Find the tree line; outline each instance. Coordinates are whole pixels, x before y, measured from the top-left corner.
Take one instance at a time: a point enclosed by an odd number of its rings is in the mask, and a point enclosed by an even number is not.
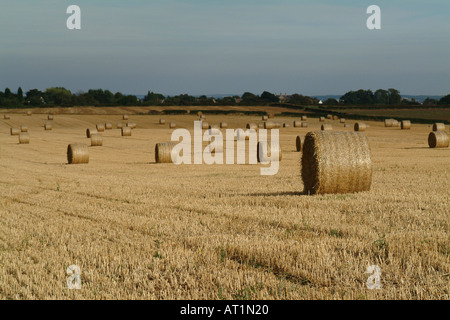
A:
[[[322,102],[316,98],[295,93],[291,95],[282,97],[266,91],[259,95],[247,91],[241,96],[232,96],[220,98],[208,97],[204,95],[195,97],[187,94],[168,96],[150,91],[141,99],[134,95],[128,95],[118,92],[114,93],[108,90],[98,89],[91,89],[86,92],[81,91],[74,93],[62,87],[54,87],[41,91],[37,89],[28,90],[25,94],[20,86],[15,94],[8,88],[0,92],[0,107],[19,107],[60,106],[64,107],[77,106],[176,106],[241,105],[245,106],[268,105],[282,103],[289,103],[295,105],[316,105],[320,104],[327,105],[421,105],[417,100],[402,98],[398,90],[391,88],[387,90],[379,89],[374,92],[362,89],[345,93],[339,100],[330,98]],[[428,98],[422,103],[425,105],[450,105],[450,94],[438,100]]]

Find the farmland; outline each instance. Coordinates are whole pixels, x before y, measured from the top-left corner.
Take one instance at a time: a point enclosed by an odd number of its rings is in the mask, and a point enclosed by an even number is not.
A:
[[[366,122],[371,125],[366,131],[372,154],[373,175],[371,191],[352,194],[304,196],[300,165],[301,153],[295,152],[295,137],[320,128],[318,118],[308,118],[309,128],[292,128],[293,118],[274,118],[281,122],[289,122],[292,127],[279,129],[283,156],[278,174],[271,176],[260,176],[260,165],[180,165],[155,163],[155,143],[170,141],[169,122],[175,122],[178,128],[192,129],[196,115],[144,115],[145,110],[118,108],[79,108],[75,110],[56,110],[51,132],[43,129],[48,110],[34,110],[31,117],[14,109],[9,120],[0,120],[0,299],[370,299],[449,299],[450,253],[449,229],[450,185],[450,149],[429,149],[427,142],[430,125],[413,123],[410,131],[384,127],[381,122]],[[103,147],[89,147],[89,164],[68,165],[66,153],[68,143],[90,143],[85,134],[86,129],[110,121],[115,129],[103,131]],[[227,122],[230,128],[244,128],[247,122],[260,122],[260,117],[249,115],[206,115],[209,123]],[[68,290],[66,268],[71,265],[80,266],[82,286],[81,290]],[[381,270],[381,289],[369,290],[365,284],[370,275],[365,271],[369,265],[378,265]],[[122,137],[116,126],[125,112],[137,126],[130,137]],[[10,136],[9,129],[26,124],[30,135],[30,144],[20,146],[16,136]],[[336,121],[327,120],[335,130],[352,131]],[[162,116],[167,125],[157,124]]]

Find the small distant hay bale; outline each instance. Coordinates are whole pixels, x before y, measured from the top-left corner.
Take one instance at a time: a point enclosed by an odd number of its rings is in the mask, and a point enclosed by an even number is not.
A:
[[[450,142],[449,141],[449,135],[444,131],[431,131],[428,137],[428,143],[430,148],[444,148],[449,147]]]
[[[128,122],[127,121],[126,126],[132,129],[135,129],[137,126],[135,122]]]
[[[112,123],[108,122],[106,122],[105,125],[105,130],[111,130],[113,128]]]
[[[82,164],[89,163],[89,157],[88,146],[84,144],[80,144],[76,143],[77,144],[69,144],[67,150],[67,155],[68,163],[71,164]]]
[[[220,122],[220,128],[227,128],[228,126],[227,122]]]
[[[301,122],[301,127],[308,127],[308,123],[306,122]]]
[[[264,122],[260,122],[259,124],[258,122],[258,128],[264,128]]]
[[[330,114],[328,114],[326,118],[330,120],[334,119],[332,118],[334,117]]]
[[[126,126],[125,126],[121,128],[121,135],[124,136],[131,136],[132,129],[130,127]]]
[[[86,134],[87,138],[91,138],[91,135],[94,134],[98,133],[97,129],[93,128],[89,128],[86,130]]]
[[[129,118],[129,116],[127,115],[123,115],[122,120],[128,120]]]
[[[277,129],[281,127],[280,123],[273,121],[266,121],[264,124],[264,128],[267,129]]]
[[[176,123],[174,122],[170,122],[169,124],[169,128],[176,128]]]
[[[20,128],[21,132],[28,132],[28,127],[24,125],[21,125]]]
[[[339,117],[338,116],[334,116],[333,119],[335,120],[339,120]]]
[[[197,111],[197,116],[200,117],[203,115],[201,111],[199,111],[198,113]]]
[[[5,113],[4,118],[5,120],[9,120],[10,119],[10,115],[6,114]]]
[[[340,121],[340,123],[345,123],[345,119],[343,118],[341,118]]]
[[[325,121],[325,117],[320,117],[319,120],[320,122],[324,122]]]
[[[303,122],[300,121],[294,121],[293,124],[294,129],[296,127],[301,127],[301,123]]]
[[[402,124],[398,121],[394,119],[393,118],[392,125],[394,127],[400,127],[401,125]]]
[[[267,115],[263,115],[262,118],[263,121],[267,121],[268,120],[268,116]]]
[[[28,133],[24,132],[19,134],[19,144],[29,144],[30,140],[30,137]]]
[[[31,111],[27,111],[26,115],[29,116],[33,115],[32,114],[32,112]]]
[[[208,129],[219,129],[219,126],[214,124],[212,124],[208,126]]]
[[[105,126],[102,122],[101,124],[97,124],[96,127],[98,132],[104,132],[105,130]]]
[[[162,143],[157,143],[155,147],[155,162],[158,163],[173,163],[172,156],[172,150],[176,143],[170,142],[166,142]]]
[[[53,120],[54,119],[54,115],[53,114],[49,114],[47,117],[48,120]]]
[[[246,129],[252,129],[256,130],[258,129],[258,125],[254,123],[247,123],[246,125]]]
[[[209,128],[208,131],[208,135],[212,136],[216,136],[221,135],[221,132],[219,128],[215,127],[213,128]]]
[[[275,117],[274,113],[269,113],[268,116],[269,119],[273,119]]]
[[[302,167],[301,172],[304,185],[304,192],[308,194],[343,193],[351,193],[370,190],[372,178],[372,167],[370,149],[367,138],[364,133],[354,132],[314,131],[307,134],[303,142]]]
[[[445,131],[446,127],[445,129],[445,124],[443,123],[434,123],[432,127],[432,131]]]
[[[159,122],[159,124],[165,124],[166,122],[166,120],[164,119],[160,119]]]
[[[12,136],[19,135],[21,131],[20,128],[10,128],[10,135]]]
[[[288,123],[283,123],[283,127],[285,128],[290,127],[290,124]]]
[[[52,130],[52,125],[49,123],[45,123],[44,126],[44,130],[48,131],[51,130]]]
[[[209,129],[209,125],[208,122],[204,121],[202,121],[202,129],[207,130],[205,129]]]
[[[384,121],[385,127],[397,127],[399,123],[397,120],[391,118],[389,119],[385,119]]]
[[[301,139],[300,135],[299,137],[298,135],[296,138],[296,151],[299,152],[301,151],[302,144]]]
[[[202,120],[200,121],[206,120],[206,116],[205,115],[201,115],[199,119]]]
[[[322,124],[321,126],[321,130],[324,131],[329,131],[333,130],[332,127],[332,125],[328,124]]]
[[[368,126],[364,123],[360,122],[356,122],[354,125],[354,131],[365,131],[367,127]]]
[[[308,116],[304,115],[302,116],[301,117],[302,122],[303,121],[307,121],[307,117]]]
[[[411,121],[409,120],[402,120],[401,123],[401,129],[403,130],[407,130],[411,128]]]
[[[122,122],[118,122],[116,126],[119,130],[120,129],[123,127],[123,123]]]
[[[91,146],[102,146],[103,144],[102,136],[101,135],[97,133],[98,134],[92,134],[91,137]]]
[[[275,142],[276,141],[259,141],[257,144],[257,161],[260,162],[268,162],[270,159],[272,152],[278,149],[279,158],[278,159],[280,162],[282,159],[282,150],[280,144]]]
[[[347,123],[344,123],[344,127],[347,128],[347,127],[351,127],[351,124]]]

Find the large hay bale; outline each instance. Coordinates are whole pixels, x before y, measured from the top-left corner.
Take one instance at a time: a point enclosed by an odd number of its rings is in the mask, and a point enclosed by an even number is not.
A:
[[[132,122],[128,122],[127,121],[126,126],[132,129],[136,128],[137,124],[136,126],[136,123]]]
[[[246,125],[246,129],[252,129],[256,130],[258,129],[258,125],[254,123],[247,123]]]
[[[21,132],[28,132],[28,127],[24,125],[21,125],[20,128]]]
[[[228,126],[227,122],[220,122],[220,128],[227,128]]]
[[[54,119],[54,115],[53,114],[49,114],[47,117],[48,120],[53,120]]]
[[[118,122],[116,126],[119,130],[120,129],[123,127],[123,123],[122,122]]]
[[[51,130],[52,130],[52,125],[49,123],[45,123],[44,126],[44,130],[48,131]]]
[[[101,135],[97,133],[98,134],[92,134],[91,137],[91,146],[102,146],[103,144],[102,137]]]
[[[449,147],[449,135],[444,131],[431,131],[428,137],[428,143],[430,148],[444,148]]]
[[[367,127],[368,126],[364,123],[360,122],[356,122],[354,125],[354,131],[365,131]]]
[[[324,131],[329,131],[333,130],[332,127],[332,125],[328,124],[322,124],[321,126],[321,130]]]
[[[91,138],[91,135],[94,134],[98,133],[97,129],[92,128],[88,128],[86,131],[86,134],[87,138]]]
[[[268,116],[267,115],[263,115],[262,118],[263,121],[267,121],[268,120]]]
[[[98,132],[104,132],[105,130],[105,125],[102,123],[98,124],[96,126]]]
[[[89,154],[87,145],[83,144],[77,144],[79,143],[75,144],[69,144],[67,150],[67,155],[68,163],[71,164],[79,164],[88,163],[89,161]]]
[[[267,129],[277,129],[281,127],[280,123],[273,121],[266,121],[264,124],[264,128]]]
[[[294,121],[293,124],[294,129],[296,127],[301,127],[301,123],[303,122],[300,121]]]
[[[10,128],[10,135],[12,136],[19,135],[21,131],[20,132],[20,128]]]
[[[402,120],[401,123],[401,129],[403,130],[407,130],[411,128],[411,121],[409,120]]]
[[[126,126],[124,127],[122,127],[121,130],[121,135],[124,136],[131,136],[132,129],[130,127]]]
[[[19,144],[29,144],[30,140],[30,137],[28,133],[24,132],[19,134]]]
[[[166,122],[166,120],[164,119],[160,119],[159,122],[159,124],[165,124]]]
[[[5,114],[4,117],[5,120],[9,120],[10,118],[11,117],[7,114]]]
[[[301,142],[301,138],[302,137],[298,136],[296,138],[296,151],[299,152],[301,151],[302,144]]]
[[[158,163],[173,163],[172,158],[172,150],[176,143],[170,142],[166,142],[162,143],[157,143],[155,147],[155,162]]]
[[[206,129],[205,130],[209,128],[209,126],[208,122],[202,121],[202,129]]]
[[[432,131],[445,131],[446,127],[445,129],[445,124],[443,123],[434,123],[432,127]]]
[[[169,128],[176,128],[176,123],[172,122],[169,123]]]
[[[127,115],[123,115],[122,120],[128,120],[129,118],[129,116]]]
[[[278,160],[281,161],[282,159],[282,150],[280,144],[274,141],[259,141],[257,144],[257,161],[260,162],[268,162],[273,151],[277,149],[278,149],[279,156]]]
[[[105,125],[105,130],[111,130],[113,128],[112,123],[108,122],[106,122]]]
[[[310,194],[337,193],[350,193],[370,190],[372,178],[372,168],[370,150],[367,138],[363,133],[353,132],[314,131],[307,134],[303,144],[302,167],[302,177],[304,185],[304,192]]]

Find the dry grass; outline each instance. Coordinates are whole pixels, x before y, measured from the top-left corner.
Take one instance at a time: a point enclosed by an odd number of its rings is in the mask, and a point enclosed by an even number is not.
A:
[[[121,114],[113,115],[57,115],[54,125],[56,130],[50,135],[41,129],[47,114],[14,115],[9,123],[0,122],[0,143],[2,151],[0,158],[0,299],[442,299],[449,300],[450,249],[448,212],[450,197],[448,161],[450,149],[430,149],[426,143],[430,128],[426,125],[416,124],[407,132],[385,128],[383,123],[370,122],[371,127],[367,132],[372,155],[373,175],[371,191],[354,194],[305,196],[301,194],[304,186],[300,177],[300,156],[293,143],[295,137],[319,129],[321,123],[315,119],[309,119],[310,128],[285,128],[279,132],[284,157],[276,176],[260,176],[261,165],[192,165],[154,164],[154,147],[157,142],[170,140],[171,129],[157,124],[159,116],[132,116],[140,124],[131,137],[122,140],[117,129],[103,133],[109,144],[101,148],[89,148],[90,164],[69,166],[65,154],[68,143],[87,143],[82,131],[102,121],[117,122]],[[73,263],[81,267],[82,290],[67,290],[65,269]],[[27,124],[33,134],[32,144],[24,146],[17,145],[17,137],[9,136],[9,127]],[[246,123],[259,121],[260,117],[209,116],[211,122],[225,121],[233,128],[245,128]],[[367,290],[367,265],[380,266],[382,290]],[[196,115],[173,116],[166,118],[191,131]],[[278,121],[292,123],[290,118],[277,117]],[[354,128],[339,128],[350,133]]]

